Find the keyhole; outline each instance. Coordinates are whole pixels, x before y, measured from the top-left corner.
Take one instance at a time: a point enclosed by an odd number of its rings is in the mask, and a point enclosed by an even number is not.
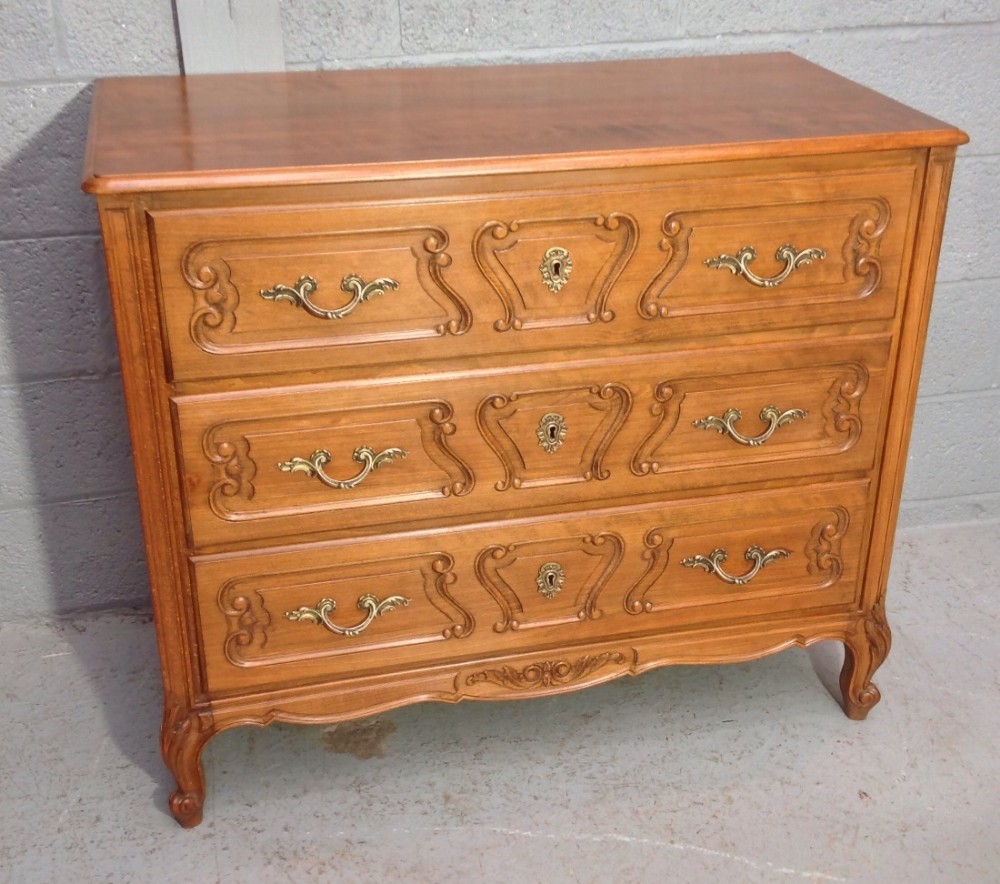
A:
[[[548,434],[550,441],[555,442],[557,438],[557,429],[554,424],[550,424],[548,428]]]
[[[561,272],[561,262],[557,260],[553,264],[553,272],[556,277],[559,277]]]

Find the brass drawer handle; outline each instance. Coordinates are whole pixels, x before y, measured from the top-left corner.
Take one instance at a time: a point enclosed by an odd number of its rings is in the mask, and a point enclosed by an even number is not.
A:
[[[327,450],[316,450],[309,458],[295,457],[277,464],[278,469],[286,473],[302,472],[311,477],[317,478],[325,485],[332,488],[348,490],[357,487],[372,471],[393,460],[406,457],[406,452],[400,448],[389,448],[377,454],[369,446],[363,446],[354,450],[352,457],[358,463],[362,465],[362,470],[355,476],[345,480],[338,480],[328,476],[322,468],[332,460],[332,454]]]
[[[399,282],[390,278],[379,278],[367,283],[359,276],[351,274],[342,278],[341,289],[352,296],[351,301],[342,307],[328,310],[321,308],[311,301],[310,297],[318,288],[318,281],[310,276],[303,276],[292,286],[279,284],[270,289],[261,289],[259,293],[263,299],[278,302],[288,302],[317,318],[335,320],[345,318],[360,304],[369,300],[375,296],[385,294],[386,290],[395,290],[399,288]]]
[[[777,248],[776,259],[785,262],[785,266],[779,274],[770,278],[759,277],[749,269],[749,263],[756,258],[756,250],[750,246],[742,247],[735,257],[725,253],[715,258],[706,259],[704,263],[711,268],[730,270],[734,275],[742,276],[754,286],[769,288],[776,287],[788,277],[794,270],[815,260],[823,260],[827,254],[822,248],[809,248],[799,252],[789,243]]]
[[[742,418],[741,410],[734,408],[728,409],[721,418],[711,415],[705,418],[693,421],[694,426],[703,429],[713,429],[741,444],[753,447],[761,445],[769,439],[778,428],[799,419],[804,419],[807,415],[806,411],[796,408],[780,412],[775,405],[767,405],[760,411],[760,420],[769,422],[768,428],[761,434],[755,437],[743,436],[733,425]]]
[[[682,560],[680,564],[692,568],[702,568],[708,572],[713,573],[726,583],[736,585],[744,585],[748,583],[765,567],[775,560],[790,557],[790,551],[779,548],[766,553],[761,547],[754,545],[747,549],[744,557],[748,561],[753,563],[751,570],[740,576],[731,576],[720,567],[727,559],[728,553],[723,549],[716,549],[708,556],[697,555]]]
[[[373,594],[364,594],[357,600],[357,607],[363,611],[367,610],[367,615],[361,623],[351,627],[339,627],[328,618],[336,609],[336,602],[328,598],[321,599],[315,608],[303,606],[293,611],[284,612],[284,616],[287,620],[320,624],[333,633],[343,636],[357,636],[366,630],[376,618],[399,607],[407,606],[411,600],[402,596],[392,596],[380,601]]]

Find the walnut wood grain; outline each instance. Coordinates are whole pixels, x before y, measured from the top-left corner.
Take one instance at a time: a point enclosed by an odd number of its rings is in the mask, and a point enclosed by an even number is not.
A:
[[[892,644],[885,605],[890,556],[951,173],[962,132],[789,55],[515,67],[107,80],[96,89],[84,184],[98,196],[143,522],[164,687],[163,756],[178,785],[169,807],[182,826],[200,822],[206,790],[201,751],[215,733],[240,724],[340,721],[420,701],[497,700],[562,693],[667,664],[741,661],[830,638],[846,644],[841,703],[850,718],[863,718],[881,697],[872,680]],[[332,483],[278,466],[329,449],[328,475],[345,479],[358,471],[352,451],[398,452],[356,482]],[[772,286],[754,285],[715,259],[755,249],[754,270],[762,279],[782,277],[781,247],[823,250]],[[541,272],[549,249],[564,249],[574,267],[559,287]],[[342,633],[288,612],[313,609],[336,602],[335,623],[366,628]],[[274,296],[312,278],[315,310]],[[378,279],[378,292],[341,312],[345,299]],[[771,409],[796,417],[769,429]],[[559,444],[547,444],[541,427],[554,425]]]

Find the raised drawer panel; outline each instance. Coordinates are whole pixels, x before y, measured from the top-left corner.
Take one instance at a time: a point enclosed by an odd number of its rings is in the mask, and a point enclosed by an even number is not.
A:
[[[171,377],[180,380],[362,365],[627,343],[691,340],[750,331],[890,319],[896,308],[914,194],[916,166],[892,166],[865,171],[663,184],[499,199],[467,196],[460,201],[207,210],[154,210],[149,215],[163,304]]]
[[[260,551],[249,557],[217,556],[192,560],[210,692],[220,693],[241,688],[384,671],[390,650],[393,671],[465,657],[516,653],[552,640],[564,647],[596,638],[708,625],[729,619],[852,604],[864,551],[867,483],[858,482],[799,491],[766,492],[710,501],[660,504],[535,521],[528,520],[281,551]]]
[[[496,513],[506,518],[523,510],[576,505],[698,488],[715,489],[815,475],[862,474],[872,469],[881,415],[889,340],[874,337],[841,343],[749,348],[722,355],[710,352],[621,360],[613,364],[576,363],[403,382],[318,386],[277,391],[180,397],[174,400],[192,542],[196,547],[303,536],[368,526],[397,526],[449,517]]]

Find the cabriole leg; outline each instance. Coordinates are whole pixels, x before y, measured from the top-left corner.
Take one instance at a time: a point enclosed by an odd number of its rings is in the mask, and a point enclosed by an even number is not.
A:
[[[870,710],[880,699],[880,692],[871,680],[875,672],[887,657],[891,644],[891,634],[885,615],[884,606],[880,601],[864,619],[859,620],[853,630],[845,639],[845,658],[840,678],[840,683],[844,710],[848,717],[854,720],[864,720]]]
[[[161,736],[161,744],[164,761],[176,780],[177,788],[169,798],[170,812],[185,829],[197,826],[202,820],[206,786],[201,758],[203,749],[214,732],[210,716],[187,710],[168,710],[164,720]]]

